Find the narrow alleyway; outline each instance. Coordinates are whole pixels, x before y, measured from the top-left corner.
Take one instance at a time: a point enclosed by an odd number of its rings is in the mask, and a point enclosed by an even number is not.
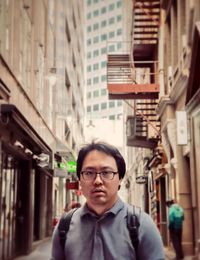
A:
[[[28,255],[15,258],[15,260],[50,260],[51,256],[51,238],[48,238],[48,239],[41,243],[37,246],[36,247],[34,251]],[[165,248],[165,252],[166,260],[171,260],[175,258],[175,253],[167,248]],[[185,257],[184,260],[192,260],[192,257]]]

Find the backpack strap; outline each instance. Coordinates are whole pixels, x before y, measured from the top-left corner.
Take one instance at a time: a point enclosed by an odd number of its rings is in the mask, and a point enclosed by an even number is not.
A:
[[[137,253],[139,242],[139,237],[138,230],[140,225],[139,218],[139,217],[141,210],[138,206],[137,208],[133,205],[128,205],[127,212],[127,227],[129,231],[130,236],[132,244],[135,250],[136,255],[137,257]]]
[[[77,209],[78,208],[75,208],[73,209],[68,212],[63,214],[59,222],[58,227],[60,242],[60,244],[63,250],[64,250],[66,238],[67,238],[67,234],[70,226],[71,219],[74,213]]]

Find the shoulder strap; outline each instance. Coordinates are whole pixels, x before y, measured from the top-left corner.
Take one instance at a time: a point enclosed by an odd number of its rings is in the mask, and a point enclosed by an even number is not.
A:
[[[133,247],[134,247],[136,254],[137,257],[137,251],[139,243],[139,240],[138,229],[140,225],[139,219],[139,215],[141,211],[141,209],[137,207],[137,213],[136,211],[136,207],[132,205],[133,206],[129,205],[128,207],[127,214],[127,225],[129,232]]]
[[[67,237],[67,233],[69,229],[70,224],[72,216],[77,209],[78,208],[75,208],[66,213],[62,215],[62,216],[59,222],[58,226],[60,242],[62,249],[64,250],[66,238]]]

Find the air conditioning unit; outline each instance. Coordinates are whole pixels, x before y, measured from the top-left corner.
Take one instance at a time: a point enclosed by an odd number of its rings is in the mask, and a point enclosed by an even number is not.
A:
[[[132,116],[127,116],[126,130],[127,136],[128,137],[134,137],[139,136],[141,135],[141,131],[137,131],[137,128],[138,130],[140,126],[141,127],[143,122],[143,118],[141,116],[137,116],[136,115]]]

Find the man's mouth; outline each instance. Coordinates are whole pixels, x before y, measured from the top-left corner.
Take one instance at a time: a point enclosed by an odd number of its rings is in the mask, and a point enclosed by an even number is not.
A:
[[[98,194],[105,193],[103,190],[99,189],[96,189],[91,192],[94,194]]]

